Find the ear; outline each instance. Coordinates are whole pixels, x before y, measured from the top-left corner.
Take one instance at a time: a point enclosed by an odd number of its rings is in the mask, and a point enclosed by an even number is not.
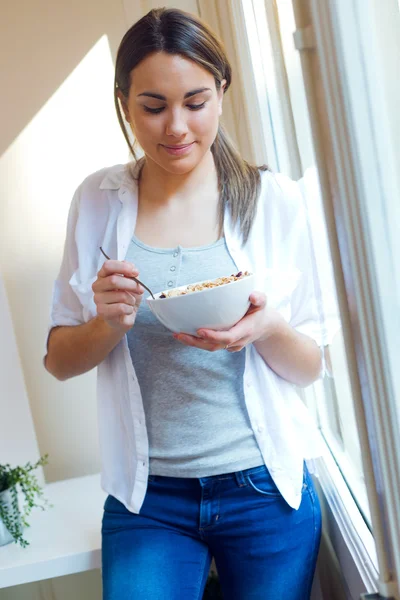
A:
[[[127,122],[130,122],[130,118],[129,111],[128,107],[127,100],[120,90],[117,90],[117,95],[120,101],[124,114],[125,118]]]
[[[218,100],[219,116],[223,115],[222,114],[222,110],[223,98],[224,95],[227,82],[225,79],[223,80],[222,80],[220,88],[218,92]]]

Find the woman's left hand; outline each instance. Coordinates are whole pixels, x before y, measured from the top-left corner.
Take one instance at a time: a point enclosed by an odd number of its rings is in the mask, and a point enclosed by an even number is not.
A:
[[[225,331],[218,331],[207,329],[200,329],[196,332],[199,337],[183,333],[173,334],[174,338],[183,344],[212,352],[225,349],[231,352],[237,352],[243,349],[247,345],[256,341],[261,341],[265,339],[275,331],[282,318],[278,312],[272,309],[267,308],[267,301],[265,293],[254,291],[249,298],[251,305],[246,314],[240,321],[229,330]]]

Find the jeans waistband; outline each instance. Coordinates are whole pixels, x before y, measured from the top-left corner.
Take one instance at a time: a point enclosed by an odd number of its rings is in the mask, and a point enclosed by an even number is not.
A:
[[[208,482],[225,480],[232,479],[236,480],[236,481],[239,486],[243,486],[245,483],[245,479],[247,475],[251,475],[258,472],[266,470],[265,464],[247,469],[234,472],[200,478],[199,477],[199,482],[204,484]]]

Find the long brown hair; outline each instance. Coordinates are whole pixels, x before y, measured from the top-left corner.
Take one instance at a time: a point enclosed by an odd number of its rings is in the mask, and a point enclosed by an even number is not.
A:
[[[134,147],[131,143],[122,116],[118,98],[118,89],[127,100],[131,84],[130,73],[139,63],[152,53],[161,52],[180,55],[200,65],[214,76],[217,91],[221,86],[222,80],[226,80],[225,93],[231,84],[231,67],[221,42],[205,23],[196,17],[178,9],[159,8],[152,10],[132,26],[125,34],[118,49],[115,73],[114,98],[119,122],[126,140],[135,160],[137,159]],[[266,166],[256,167],[245,161],[234,147],[227,134],[220,123],[216,138],[211,148],[217,172],[220,195],[219,204],[219,229],[222,234],[225,206],[229,207],[233,225],[239,223],[244,242],[247,241],[255,215],[260,187],[260,178],[259,169],[267,170]]]

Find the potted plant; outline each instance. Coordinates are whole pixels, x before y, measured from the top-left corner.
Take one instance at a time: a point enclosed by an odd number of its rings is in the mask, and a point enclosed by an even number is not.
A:
[[[33,464],[29,462],[24,466],[17,466],[12,468],[10,464],[0,465],[0,546],[7,544],[14,541],[24,547],[30,544],[23,537],[23,529],[29,526],[27,519],[34,507],[44,509],[50,506],[47,500],[43,498],[43,491],[40,486],[36,477],[32,472],[39,467],[48,463],[48,456],[47,454]],[[21,491],[24,499],[21,507],[19,500],[19,489]]]

